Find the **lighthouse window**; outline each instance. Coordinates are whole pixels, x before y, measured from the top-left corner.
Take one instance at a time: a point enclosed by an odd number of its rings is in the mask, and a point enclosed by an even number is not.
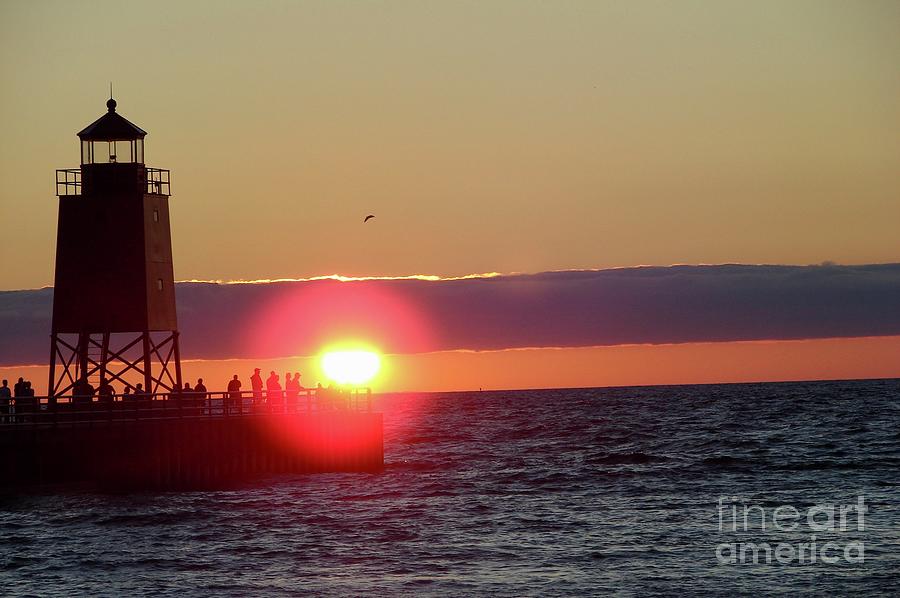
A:
[[[162,291],[163,287],[163,280],[161,279],[157,279],[157,289],[158,291]]]
[[[153,214],[153,221],[155,222],[159,222],[159,211],[158,209],[154,209]]]

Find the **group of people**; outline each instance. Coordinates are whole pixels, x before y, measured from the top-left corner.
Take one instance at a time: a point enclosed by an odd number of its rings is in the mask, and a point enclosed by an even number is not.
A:
[[[285,372],[285,383],[283,388],[279,376],[273,369],[265,382],[265,396],[263,392],[263,383],[260,373],[260,368],[254,368],[254,374],[250,377],[254,402],[259,403],[264,401],[268,403],[276,403],[286,399],[296,399],[304,388],[301,381],[301,374],[296,371],[292,377],[290,372]],[[239,389],[240,383],[236,374],[229,385],[229,392],[232,388],[232,384],[236,381]]]
[[[309,390],[302,384],[300,372],[285,372],[283,386],[280,377],[273,369],[264,382],[260,368],[255,368],[250,378],[250,392],[242,392],[242,383],[236,373],[228,383],[224,404],[230,410],[241,405],[241,399],[247,396],[251,398],[253,409],[277,410],[286,408],[291,410],[296,408],[300,396],[305,390],[307,395],[314,393],[318,402],[324,405],[339,406],[340,388],[323,387],[321,383]],[[150,399],[150,395],[139,382],[133,386],[126,382],[122,393],[118,394],[112,384],[104,376],[96,389],[85,376],[76,380],[71,389],[71,400],[72,404],[113,403],[117,401],[129,402]],[[7,380],[3,380],[0,389],[0,423],[11,422],[14,411],[22,414],[38,410],[32,383],[20,377],[11,390]],[[201,377],[194,386],[186,382],[175,395],[180,399],[207,399],[210,395]]]
[[[298,371],[293,374],[286,372],[284,387],[280,381],[280,377],[275,371],[271,371],[269,376],[266,380],[264,386],[260,368],[256,368],[250,378],[252,402],[256,408],[265,405],[271,407],[280,407],[286,405],[296,405],[301,392],[305,389],[301,381],[301,375]],[[236,373],[227,385],[228,403],[235,404],[241,400],[245,393],[241,391],[243,384]]]
[[[75,381],[71,388],[72,403],[78,404],[93,403],[95,396],[100,403],[112,403],[118,398],[123,401],[146,399],[149,395],[144,389],[142,383],[138,383],[133,386],[126,382],[122,393],[118,394],[112,384],[106,378],[101,378],[99,385],[95,388],[85,376]],[[21,408],[26,407],[30,404],[25,399],[36,397],[31,382],[20,377],[11,390],[7,379],[2,380],[0,388],[0,414],[6,412],[6,408],[11,407],[10,399],[16,399],[14,403]],[[185,383],[180,393],[201,397],[205,397],[208,391],[203,382],[203,378],[198,378],[196,385],[192,388],[189,382]]]
[[[339,407],[344,404],[340,399],[342,389],[329,386],[324,388],[320,382],[314,387],[308,388],[303,385],[301,379],[302,375],[298,372],[286,372],[284,376],[284,385],[281,384],[281,377],[272,369],[267,379],[263,381],[260,368],[255,368],[250,378],[252,404],[256,409],[265,408],[277,411],[286,407],[289,411],[295,409],[302,392],[308,396],[314,395],[319,405],[323,407]],[[248,394],[242,391],[242,383],[236,373],[227,385],[228,401],[232,406]]]
[[[126,382],[123,392],[119,396],[110,382],[105,379],[101,379],[99,386],[95,389],[86,378],[81,378],[72,386],[72,402],[76,404],[93,403],[95,394],[99,403],[113,403],[117,396],[124,402],[146,399],[150,395],[143,389],[143,384],[138,383],[133,387]],[[180,394],[199,398],[206,398],[208,391],[200,377],[193,389],[188,381],[181,390]]]
[[[118,400],[131,403],[151,398],[151,394],[145,391],[142,382],[132,386],[126,382],[123,391],[120,395],[104,376],[95,389],[87,377],[82,377],[75,381],[70,390],[70,402],[75,405],[92,405],[96,402],[100,404],[112,404]],[[20,377],[12,389],[10,389],[8,380],[4,379],[0,384],[0,423],[13,423],[31,420],[29,415],[42,411],[31,383]],[[193,388],[187,382],[177,395],[179,399],[202,399],[209,395],[201,377]],[[47,408],[52,408],[57,404],[57,400],[51,398]]]
[[[5,423],[11,421],[16,411],[20,414],[27,413],[34,411],[37,407],[35,399],[35,392],[30,381],[26,381],[20,376],[11,391],[8,380],[4,378],[0,384],[0,423]]]
[[[82,377],[72,386],[72,402],[78,404],[92,403],[95,393],[100,403],[110,403],[114,402],[116,395],[115,389],[105,378],[101,379],[99,386],[95,389],[90,383],[86,377]],[[135,392],[135,397],[140,396],[143,392],[142,385],[138,384],[138,388]],[[131,387],[127,386],[123,396],[131,394]]]

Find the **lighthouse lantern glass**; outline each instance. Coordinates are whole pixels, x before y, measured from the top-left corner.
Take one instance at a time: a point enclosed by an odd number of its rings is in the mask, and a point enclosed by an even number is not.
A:
[[[81,140],[81,164],[118,163],[133,163],[144,164],[144,154],[143,139],[136,139],[132,140]]]

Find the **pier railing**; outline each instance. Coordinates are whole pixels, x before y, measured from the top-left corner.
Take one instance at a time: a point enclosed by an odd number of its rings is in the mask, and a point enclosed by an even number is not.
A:
[[[278,414],[338,413],[342,411],[372,412],[371,388],[354,388],[347,390],[319,389],[303,389],[296,393],[281,391],[280,395],[263,392],[244,391],[236,392],[191,392],[97,396],[17,397],[0,400],[0,430],[5,426],[36,426],[144,419],[217,418],[245,417]]]

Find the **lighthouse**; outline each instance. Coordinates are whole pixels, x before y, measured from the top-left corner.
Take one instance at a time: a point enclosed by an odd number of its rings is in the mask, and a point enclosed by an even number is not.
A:
[[[371,389],[358,387],[348,391],[306,388],[285,400],[277,394],[262,404],[252,392],[228,391],[185,392],[182,387],[169,214],[170,180],[169,171],[144,165],[146,131],[118,114],[116,101],[110,97],[106,113],[79,133],[81,161],[79,168],[57,170],[58,219],[56,264],[50,346],[49,390],[46,397],[30,395],[12,397],[14,411],[0,417],[0,454],[16,456],[0,460],[3,489],[48,484],[87,483],[110,489],[189,489],[250,479],[258,474],[382,470],[384,461],[382,413],[372,411]],[[141,392],[123,393],[126,383],[144,387]]]
[[[109,98],[106,113],[79,132],[81,163],[79,168],[57,170],[56,184],[59,203],[53,308],[50,345],[49,399],[68,394],[85,382],[96,388],[104,381],[122,387],[139,381],[147,393],[170,392],[182,387],[171,240],[169,202],[171,192],[169,171],[145,166],[145,131],[118,113],[116,100]]]

